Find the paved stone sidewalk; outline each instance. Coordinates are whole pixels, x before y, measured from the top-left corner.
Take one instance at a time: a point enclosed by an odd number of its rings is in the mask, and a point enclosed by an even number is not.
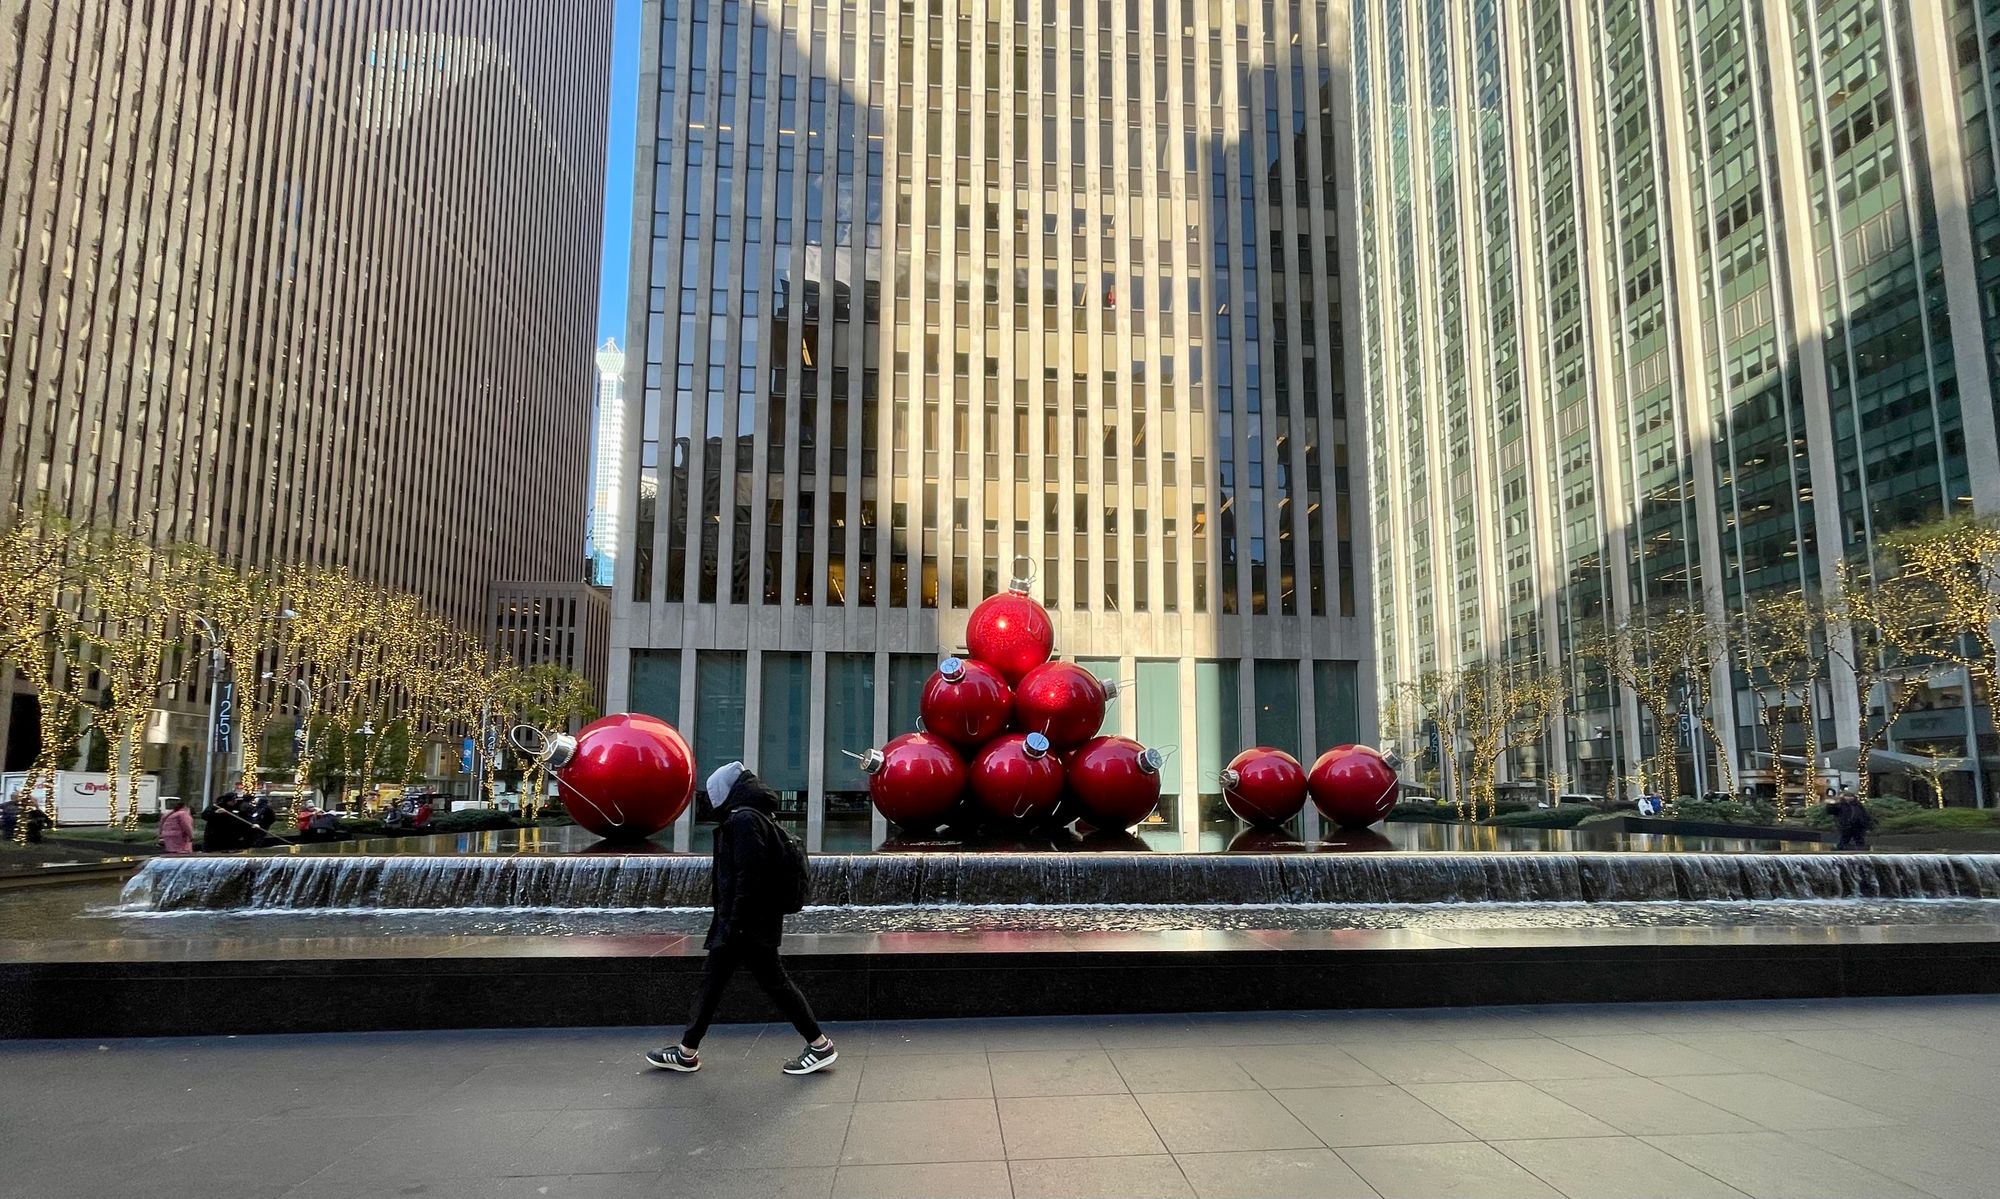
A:
[[[691,1196],[866,1197],[1436,1197],[1964,1197],[2000,1195],[2000,1000],[1966,999],[1267,1014],[874,1024],[834,1029],[843,1057],[832,1072],[801,1080],[777,1073],[796,1041],[787,1028],[729,1026],[712,1033],[701,1074],[680,1077],[646,1069],[637,1054],[662,1039],[654,1030],[557,1030],[94,1042],[0,1042],[0,1192],[9,1195],[323,1199]]]

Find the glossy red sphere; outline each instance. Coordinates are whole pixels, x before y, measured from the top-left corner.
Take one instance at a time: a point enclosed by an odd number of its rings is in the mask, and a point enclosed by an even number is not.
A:
[[[671,825],[691,803],[694,787],[694,758],[688,744],[674,727],[655,717],[641,714],[615,714],[591,723],[577,735],[574,755],[554,773],[565,808],[579,825],[609,841],[641,842]]]
[[[987,598],[974,609],[969,620],[966,637],[972,657],[993,666],[1011,684],[1017,684],[1030,671],[1048,661],[1054,645],[1054,630],[1048,611],[1024,591],[1019,589]]]
[[[1040,734],[1015,732],[996,738],[971,762],[970,770],[971,790],[983,809],[991,816],[1007,822],[1044,824],[1055,816],[1063,803],[1065,780],[1063,767]]]
[[[1327,819],[1342,828],[1364,829],[1386,818],[1397,802],[1400,788],[1398,777],[1383,756],[1374,748],[1349,744],[1329,749],[1315,763],[1308,777],[1308,788],[1314,804]]]
[[[868,772],[872,802],[889,822],[907,830],[929,831],[945,821],[964,795],[967,777],[964,761],[950,742],[929,733],[911,733],[899,737],[863,759],[863,769]]]
[[[1253,825],[1269,826],[1282,824],[1301,813],[1307,796],[1306,773],[1298,761],[1285,751],[1269,747],[1247,749],[1233,759],[1223,774],[1223,794],[1228,807],[1239,818]]]
[[[1068,759],[1068,782],[1071,793],[1082,813],[1082,819],[1096,830],[1126,830],[1145,820],[1159,803],[1162,787],[1159,756],[1136,741],[1118,736],[1105,736],[1088,741]]]
[[[1017,684],[1013,712],[1015,728],[1021,732],[1042,732],[1059,752],[1074,748],[1096,736],[1101,730],[1109,697],[1107,686],[1088,670],[1070,662],[1050,662],[1034,668]]]
[[[1007,728],[1013,713],[1014,697],[1007,680],[994,667],[977,660],[947,658],[926,685],[919,701],[924,729],[968,752],[974,752]]]

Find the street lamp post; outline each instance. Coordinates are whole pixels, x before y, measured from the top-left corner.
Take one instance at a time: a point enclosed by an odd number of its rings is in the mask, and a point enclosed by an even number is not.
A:
[[[1695,797],[1698,803],[1706,797],[1705,747],[1698,712],[1705,704],[1703,689],[1695,673],[1692,648],[1682,640],[1682,709],[1675,734],[1678,743],[1684,730],[1694,776]],[[1675,617],[1687,619],[1686,609],[1675,609]],[[1677,800],[1677,796],[1667,799]]]
[[[221,674],[224,667],[222,640],[218,627],[204,615],[197,613],[192,615],[210,644],[210,667],[207,735],[205,744],[203,778],[200,800],[203,808],[209,802],[212,791]]]
[[[295,786],[303,787],[310,765],[311,735],[310,723],[320,696],[329,694],[336,689],[354,686],[354,679],[344,678],[316,691],[304,678],[295,677],[289,681],[304,697],[298,740],[299,744],[298,761],[295,771]],[[262,674],[262,678],[268,681],[276,677],[274,673],[267,671]]]

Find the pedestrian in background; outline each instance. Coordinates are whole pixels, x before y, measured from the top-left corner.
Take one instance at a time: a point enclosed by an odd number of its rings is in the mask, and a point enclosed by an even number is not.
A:
[[[175,856],[192,853],[194,838],[193,819],[184,799],[176,797],[168,800],[168,811],[161,817],[157,838],[164,854]]]
[[[1865,850],[1869,848],[1867,837],[1874,824],[1872,814],[1854,791],[1842,789],[1832,807],[1832,813],[1839,836],[1838,850]]]

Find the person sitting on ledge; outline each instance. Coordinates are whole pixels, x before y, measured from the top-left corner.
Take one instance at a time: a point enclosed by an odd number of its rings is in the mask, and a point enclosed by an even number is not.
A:
[[[830,1040],[821,1032],[807,1001],[786,973],[779,957],[784,915],[797,907],[786,903],[786,893],[803,894],[793,875],[800,867],[788,835],[776,821],[777,796],[739,761],[719,767],[706,781],[705,792],[719,819],[715,834],[711,886],[714,913],[704,945],[708,953],[690,1021],[679,1043],[646,1054],[653,1067],[688,1073],[700,1069],[699,1046],[717,1011],[728,980],[739,966],[747,968],[765,993],[807,1041],[803,1052],[783,1066],[785,1074],[806,1075],[832,1065],[838,1056]]]

